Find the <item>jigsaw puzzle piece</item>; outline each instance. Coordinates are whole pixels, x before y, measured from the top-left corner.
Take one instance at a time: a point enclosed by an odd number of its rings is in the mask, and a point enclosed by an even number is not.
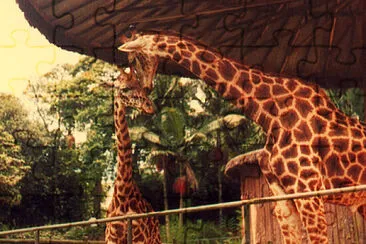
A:
[[[51,65],[53,65],[56,59],[56,47],[45,42],[41,43],[32,40],[30,32],[25,29],[19,29],[11,32],[8,37],[0,43],[0,56],[7,57],[0,60],[0,66],[4,69],[8,69],[1,72],[6,77],[3,77],[7,82],[7,84],[15,95],[15,87],[19,88],[19,86],[26,87],[28,83],[29,76],[34,75],[40,75],[50,69]],[[16,70],[22,69],[22,72],[9,72],[8,68]],[[21,75],[8,77],[5,75],[11,73],[16,74],[21,73]],[[31,59],[28,56],[37,57],[37,60]]]

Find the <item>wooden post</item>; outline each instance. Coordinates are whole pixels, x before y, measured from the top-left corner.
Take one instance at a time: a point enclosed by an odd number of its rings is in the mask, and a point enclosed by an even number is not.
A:
[[[132,244],[132,220],[130,217],[127,221],[127,242],[128,244]]]
[[[245,224],[244,237],[241,243],[250,244],[250,205],[248,204],[246,204],[243,206],[244,210],[244,220]]]
[[[40,231],[38,230],[36,230],[35,237],[35,244],[39,244],[40,242]]]

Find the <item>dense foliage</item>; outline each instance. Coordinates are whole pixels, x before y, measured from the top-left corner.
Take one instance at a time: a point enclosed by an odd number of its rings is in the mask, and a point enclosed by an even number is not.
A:
[[[113,93],[111,89],[101,86],[105,81],[113,81],[119,75],[116,67],[90,57],[82,58],[76,65],[67,65],[59,66],[30,83],[26,94],[34,102],[33,119],[18,99],[9,95],[0,94],[0,224],[5,228],[40,225],[54,223],[76,221],[93,217],[99,218],[105,215],[105,197],[113,182],[116,151],[114,144],[113,109]],[[201,81],[167,76],[158,75],[155,81],[155,87],[150,97],[155,106],[155,114],[151,116],[142,114],[134,109],[128,109],[128,119],[131,137],[133,141],[134,177],[145,198],[152,203],[154,210],[160,210],[238,200],[240,191],[238,179],[229,179],[223,175],[223,168],[228,159],[263,146],[264,137],[260,129],[249,121],[234,107],[220,98]],[[201,231],[216,227],[209,225],[195,232],[202,220],[210,222],[235,236],[234,226],[238,227],[237,213],[233,210],[198,213],[172,219],[171,230],[163,228],[163,232],[175,233],[185,239],[188,232],[182,229],[182,222],[198,238],[209,237]],[[337,91],[329,91],[336,104],[352,116],[355,110],[363,115],[362,106],[357,105],[356,93],[341,93]],[[69,234],[78,232],[76,227],[68,234],[77,238],[82,234]],[[169,217],[161,220],[169,226]],[[95,234],[104,232],[101,226]],[[85,231],[91,235],[93,230]]]

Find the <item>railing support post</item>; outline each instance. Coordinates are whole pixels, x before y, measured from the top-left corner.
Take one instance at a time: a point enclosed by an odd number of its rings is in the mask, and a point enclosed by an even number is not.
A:
[[[241,243],[250,244],[250,204],[245,204],[244,207],[244,213],[245,229],[245,239],[241,241],[243,242]]]
[[[128,244],[132,244],[132,220],[133,219],[129,218],[127,220],[127,242]]]
[[[40,242],[40,230],[36,230],[35,237],[35,244],[39,244]]]

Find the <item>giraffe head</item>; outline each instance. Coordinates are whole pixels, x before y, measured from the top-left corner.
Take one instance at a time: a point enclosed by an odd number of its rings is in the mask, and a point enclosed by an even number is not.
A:
[[[151,92],[153,85],[153,79],[155,75],[158,65],[158,58],[153,55],[148,55],[144,52],[140,52],[134,49],[130,49],[132,50],[128,51],[128,59],[129,63],[135,67],[136,74],[137,78],[141,83],[142,89],[148,92]],[[121,43],[128,43],[134,40],[138,37],[142,38],[142,35],[138,34],[134,31],[129,31],[124,35],[120,37]],[[146,43],[150,43],[147,40]]]
[[[134,70],[131,66],[129,73],[126,72],[122,69],[120,69],[120,74],[118,78],[115,82],[114,87],[117,89],[118,95],[121,99],[122,102],[125,107],[133,107],[137,109],[141,110],[146,113],[150,114],[154,113],[153,105],[150,99],[149,99],[145,90],[141,88],[141,86],[138,81]]]

